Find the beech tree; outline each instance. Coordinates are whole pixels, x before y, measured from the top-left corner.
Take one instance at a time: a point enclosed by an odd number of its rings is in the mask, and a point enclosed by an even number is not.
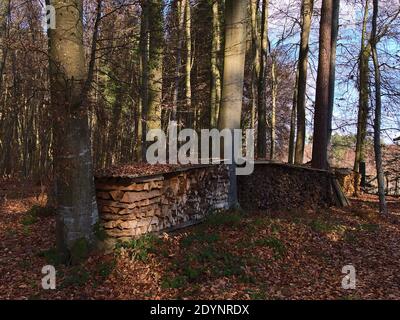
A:
[[[297,116],[297,133],[295,151],[295,164],[303,164],[306,129],[306,115],[305,110],[306,98],[307,76],[308,64],[309,42],[311,23],[313,12],[314,0],[303,0],[301,10],[302,14],[301,29],[301,36],[298,69],[297,84],[295,100],[297,108],[296,112]]]
[[[379,210],[380,214],[384,215],[388,214],[388,211],[385,196],[385,180],[382,162],[381,137],[381,115],[382,111],[381,92],[381,78],[379,61],[377,49],[378,38],[377,31],[377,20],[379,9],[378,2],[377,0],[373,0],[373,15],[372,19],[371,46],[371,50],[374,67],[375,89],[375,108],[374,131],[374,140],[375,162],[377,175],[379,203]]]
[[[227,0],[225,4],[225,35],[224,66],[221,105],[218,127],[220,130],[227,129],[240,129],[243,92],[246,43],[246,22],[247,8],[246,1]],[[237,206],[237,191],[235,165],[231,164],[229,172],[230,176],[230,183],[229,202],[230,206]]]
[[[211,107],[210,114],[211,112],[210,120],[211,118],[210,124],[213,128],[217,126],[220,106],[221,94],[221,76],[219,58],[219,54],[221,50],[221,36],[220,5],[219,0],[214,0],[212,3],[212,36],[211,59],[211,99],[210,103]]]
[[[357,127],[357,136],[355,156],[354,167],[354,172],[359,172],[360,162],[365,161],[365,146],[367,130],[367,124],[369,109],[369,92],[368,88],[369,78],[369,63],[371,52],[371,47],[367,35],[367,30],[369,7],[369,0],[365,0],[363,18],[361,38],[361,44],[359,56],[359,62],[358,66],[359,72],[359,85],[358,83],[359,99]]]
[[[184,12],[184,18],[185,40],[186,48],[185,71],[185,103],[187,118],[187,122],[190,127],[195,128],[196,112],[192,108],[192,93],[191,84],[192,56],[192,51],[191,28],[191,8],[190,1],[188,0],[183,4],[185,5]]]
[[[251,114],[250,127],[255,129],[256,114],[258,99],[257,101],[258,89],[258,85],[260,77],[260,63],[261,47],[259,27],[259,0],[251,0],[250,3],[251,29],[252,53],[252,74],[251,87],[252,95]]]
[[[141,58],[141,99],[142,115],[141,128],[142,146],[146,146],[146,135],[149,130],[156,129],[161,129],[161,114],[162,92],[162,74],[163,56],[162,52],[163,44],[163,0],[151,0],[142,3],[141,30],[140,46]],[[145,147],[142,153],[142,160],[145,160]]]
[[[56,28],[49,30],[50,86],[54,125],[54,166],[56,182],[57,212],[56,222],[57,226],[57,246],[64,259],[72,259],[72,262],[83,257],[95,242],[95,235],[94,231],[98,218],[98,213],[94,187],[91,146],[88,123],[88,104],[87,96],[93,71],[89,66],[89,72],[85,62],[83,42],[83,24],[82,17],[83,9],[82,0],[51,0],[50,4],[55,7]],[[100,15],[101,0],[98,0],[99,11]],[[93,39],[95,47],[96,39],[96,30]]]

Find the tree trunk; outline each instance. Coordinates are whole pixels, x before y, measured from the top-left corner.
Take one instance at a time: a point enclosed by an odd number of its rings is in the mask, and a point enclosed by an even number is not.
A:
[[[149,95],[147,115],[147,130],[156,129],[161,129],[161,115],[162,89],[163,49],[164,40],[163,27],[163,0],[150,0],[149,17],[149,23],[151,27],[149,35],[149,86],[148,91]]]
[[[329,147],[332,133],[332,122],[334,105],[335,91],[336,69],[336,54],[339,23],[340,0],[333,0],[332,26],[331,47],[330,71],[329,88],[329,98],[328,121],[328,145]]]
[[[123,98],[124,96],[122,86],[115,82],[115,100],[113,104],[112,111],[112,118],[109,130],[107,145],[107,151],[105,157],[105,165],[110,166],[115,164],[115,160],[117,144],[114,142],[119,139],[116,135],[118,131],[121,115],[123,104]]]
[[[221,49],[221,29],[220,25],[219,4],[219,0],[214,0],[212,6],[212,13],[213,17],[212,21],[213,27],[212,41],[211,64],[212,81],[211,82],[211,109],[210,124],[212,128],[217,127],[220,107],[221,97],[221,76],[219,66],[219,61],[218,57]]]
[[[268,46],[268,14],[269,0],[263,0],[262,3],[261,26],[261,47],[259,69],[257,100],[258,119],[257,132],[257,154],[258,158],[266,158],[266,115],[265,87],[265,71],[266,61]]]
[[[86,71],[83,41],[83,26],[82,17],[83,9],[82,0],[52,0],[50,4],[55,7],[56,14],[57,28],[49,31],[50,83],[55,134],[54,157],[54,163],[57,191],[57,216],[56,220],[57,244],[59,250],[65,258],[70,258],[73,262],[81,258],[86,254],[89,247],[95,243],[94,227],[98,220],[98,214],[94,186],[92,164],[91,145],[88,127],[87,100],[84,95],[89,79]]]
[[[322,4],[319,41],[319,58],[317,79],[316,92],[315,112],[314,119],[313,149],[312,154],[312,168],[326,169],[328,164],[327,159],[328,118],[329,98],[330,63],[331,47],[333,0],[323,0]]]
[[[291,113],[290,130],[289,138],[288,163],[290,164],[294,164],[295,143],[296,127],[296,120],[297,114],[296,110],[297,106],[297,98],[298,78],[298,70],[296,73],[296,78],[295,85],[293,93],[293,101]]]
[[[192,105],[191,100],[192,100],[191,85],[191,76],[192,62],[192,58],[191,27],[191,12],[190,1],[188,0],[185,3],[185,32],[186,50],[185,73],[185,94],[187,121],[188,121],[186,126],[193,128],[193,124],[195,119],[195,114],[192,109]]]
[[[5,41],[4,41],[6,37],[7,21],[9,13],[10,4],[9,0],[2,0],[0,4],[0,95],[2,91],[2,86],[4,69],[6,58],[7,53]]]
[[[163,0],[152,0],[143,3],[142,8],[140,42],[141,72],[141,118],[139,131],[141,140],[141,157],[142,161],[146,161],[146,154],[147,146],[146,135],[149,130],[161,128],[161,113],[162,91],[162,57],[163,35],[163,17],[162,13],[163,7]]]
[[[295,152],[295,164],[303,164],[306,131],[306,115],[305,110],[307,79],[308,59],[309,47],[309,40],[313,10],[314,0],[303,0],[302,5],[302,18],[301,37],[298,70],[297,105],[297,134]]]
[[[181,74],[182,56],[182,34],[184,23],[185,2],[189,0],[177,0],[177,32],[176,30],[177,35],[176,58],[176,66],[175,83],[173,97],[173,103],[171,117],[171,121],[177,121],[178,104],[179,98],[179,91]]]
[[[225,36],[224,67],[222,93],[221,106],[218,128],[222,130],[226,128],[231,129],[240,129],[241,114],[243,93],[244,74],[246,47],[246,19],[247,7],[245,1],[227,0],[225,8]],[[232,208],[238,204],[235,165],[232,164],[229,171],[230,179],[229,203]],[[233,145],[232,152],[234,154]]]
[[[252,51],[253,59],[251,88],[252,92],[251,118],[251,129],[255,128],[255,123],[257,106],[258,86],[260,74],[260,54],[261,47],[259,30],[258,23],[258,12],[259,0],[251,0],[250,6],[251,16],[251,24],[252,46]]]
[[[149,19],[150,3],[146,1],[142,4],[141,22],[140,35],[139,47],[140,51],[141,69],[141,97],[140,124],[140,129],[141,145],[140,149],[141,153],[141,160],[145,162],[146,152],[146,144],[147,122],[147,116],[149,108],[149,49],[150,45],[149,28]]]
[[[270,144],[271,142],[270,153],[270,159],[273,160],[275,156],[275,151],[276,129],[276,108],[277,92],[277,88],[278,82],[276,70],[276,57],[272,55],[271,76],[271,94],[272,96],[271,111],[270,130],[271,128],[270,136],[271,134],[271,139]]]
[[[387,204],[385,197],[385,191],[384,172],[382,162],[381,137],[381,112],[382,108],[381,97],[381,78],[379,62],[377,50],[377,18],[379,9],[377,0],[373,0],[373,16],[372,25],[371,44],[372,56],[374,65],[375,79],[375,108],[374,131],[374,142],[375,160],[377,175],[378,186],[379,204],[379,208],[380,214],[384,215],[388,214]]]
[[[368,6],[369,0],[366,0],[365,5],[362,31],[360,55],[359,58],[359,105],[357,127],[356,150],[355,154],[354,171],[359,172],[360,161],[365,161],[365,145],[367,126],[367,122],[369,110],[369,93],[368,89],[369,83],[369,61],[371,48],[369,43],[366,44],[369,4]],[[358,191],[358,186],[354,189]]]

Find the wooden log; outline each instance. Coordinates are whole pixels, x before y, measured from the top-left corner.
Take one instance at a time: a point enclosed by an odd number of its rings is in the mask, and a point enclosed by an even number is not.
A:
[[[332,177],[331,181],[334,192],[335,195],[339,206],[344,207],[346,207],[350,205],[350,203],[348,199],[343,192],[343,191],[336,177]]]
[[[105,206],[109,208],[127,208],[132,209],[137,207],[137,204],[135,203],[124,203],[108,200],[99,200],[98,203],[99,206]]]
[[[150,199],[161,195],[161,191],[159,190],[151,190],[153,191],[145,192],[125,192],[121,200],[120,201],[124,203],[132,203],[147,199]]]
[[[113,200],[118,201],[120,201],[124,194],[124,192],[120,190],[113,190],[115,191],[110,191],[109,193]]]
[[[122,230],[116,228],[112,229],[106,230],[107,235],[111,237],[133,237],[139,234],[136,228],[134,229],[124,229]]]

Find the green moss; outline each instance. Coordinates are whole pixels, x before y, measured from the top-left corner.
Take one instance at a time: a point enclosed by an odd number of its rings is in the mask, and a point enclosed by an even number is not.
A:
[[[317,232],[324,233],[330,232],[334,230],[335,228],[335,226],[330,223],[328,223],[318,219],[317,219],[315,220],[314,220],[309,224],[312,230]]]
[[[29,225],[24,225],[23,228],[23,233],[25,236],[29,236],[31,234],[31,230]]]
[[[86,270],[81,267],[76,267],[71,270],[71,271],[65,278],[61,285],[61,288],[65,287],[74,286],[85,286],[90,278],[90,273]]]
[[[34,205],[28,210],[27,214],[37,217],[46,217],[55,215],[55,209],[54,207],[46,206]]]
[[[104,229],[101,225],[99,221],[94,225],[93,230],[93,231],[95,235],[98,240],[103,241],[107,239],[107,235]]]
[[[374,232],[378,230],[379,229],[379,225],[378,224],[374,224],[369,223],[365,224],[361,224],[359,228],[360,228],[361,231],[372,232]]]
[[[142,261],[146,261],[149,253],[154,253],[159,245],[161,240],[154,235],[148,234],[132,240],[123,242],[118,242],[115,247],[115,248],[118,253],[122,248],[129,250],[131,254],[132,259]]]
[[[265,291],[258,289],[257,290],[251,291],[249,291],[249,295],[251,300],[264,300],[268,299],[266,292],[267,291]]]
[[[260,239],[255,241],[255,244],[259,246],[266,246],[274,250],[275,255],[279,257],[282,257],[286,252],[286,248],[283,242],[280,240],[274,237],[268,237],[266,238]]]
[[[57,250],[55,249],[57,248],[50,248],[50,249],[43,251],[38,254],[39,257],[43,257],[46,261],[47,264],[55,266],[60,265],[62,261],[62,259]]]
[[[24,226],[29,226],[36,223],[38,220],[37,216],[30,214],[28,214],[24,216],[21,222]]]
[[[51,207],[45,207],[37,205],[33,205],[26,213],[21,222],[24,226],[29,226],[35,224],[39,219],[37,218],[42,217],[46,217],[51,216],[55,214],[55,209]]]
[[[240,211],[236,210],[231,210],[226,212],[220,213],[214,213],[208,216],[206,222],[207,225],[214,226],[223,226],[221,225],[234,226],[239,225],[239,224],[243,217],[243,215]]]
[[[212,233],[198,232],[200,233],[195,233],[191,234],[182,240],[182,245],[185,247],[191,246],[190,245],[195,242],[202,243],[209,243],[207,244],[213,243],[219,240],[220,238],[218,234]]]
[[[277,233],[278,235],[281,229],[281,226],[277,224],[272,224],[271,227],[271,232],[276,235]]]
[[[87,239],[85,238],[81,238],[77,240],[76,240],[72,246],[70,250],[70,259],[72,264],[76,264],[79,263],[87,258],[90,250],[90,247]]]
[[[239,281],[246,284],[257,284],[257,280],[254,276],[246,274],[244,274],[239,277]]]
[[[355,242],[357,240],[357,236],[355,231],[350,230],[346,230],[344,234],[344,238],[343,236],[344,241],[351,243]]]
[[[183,272],[187,279],[191,281],[195,281],[199,279],[203,273],[205,271],[201,268],[198,268],[188,265],[184,268]]]
[[[170,288],[175,289],[183,287],[187,282],[187,280],[185,276],[178,276],[174,277],[167,277],[163,279],[161,284],[161,288],[166,289]]]
[[[101,262],[101,263],[97,265],[97,272],[99,276],[103,278],[107,278],[113,271],[114,270],[116,265],[116,261],[114,260],[107,262]]]

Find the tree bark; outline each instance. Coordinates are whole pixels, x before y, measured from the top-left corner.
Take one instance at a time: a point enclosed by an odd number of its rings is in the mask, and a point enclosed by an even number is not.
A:
[[[177,32],[176,61],[176,66],[175,83],[173,97],[173,103],[171,117],[171,121],[178,121],[177,117],[179,97],[180,81],[181,76],[182,56],[182,49],[183,45],[182,40],[182,34],[184,23],[185,2],[189,0],[177,0],[177,29],[176,34]]]
[[[331,45],[330,73],[329,86],[329,98],[328,121],[328,145],[329,147],[332,133],[332,121],[333,115],[335,94],[336,66],[336,59],[337,43],[339,24],[340,0],[333,0],[332,26]]]
[[[192,107],[191,77],[192,61],[192,54],[191,31],[191,12],[190,1],[188,0],[185,3],[185,32],[186,50],[185,73],[185,99],[187,119],[189,127],[193,128],[193,124],[195,119],[195,112],[193,112]]]
[[[150,3],[146,1],[142,3],[141,23],[140,34],[139,48],[140,52],[141,70],[141,99],[140,108],[141,106],[140,115],[140,132],[141,144],[140,148],[141,156],[141,160],[145,162],[146,152],[146,144],[147,122],[147,116],[149,108],[149,49],[150,45],[149,28],[149,19]]]
[[[289,138],[288,163],[290,164],[294,164],[295,146],[296,125],[297,111],[296,113],[297,103],[297,98],[298,78],[298,70],[296,73],[296,79],[293,94],[293,101],[291,113],[290,130]]]
[[[146,161],[146,154],[147,146],[146,135],[149,130],[161,128],[161,113],[162,91],[162,57],[163,35],[163,0],[150,0],[142,4],[141,28],[140,37],[141,80],[141,121],[140,125],[141,151],[141,157],[142,161]]]
[[[307,77],[309,45],[312,16],[313,12],[314,0],[303,0],[302,5],[302,20],[301,37],[298,70],[297,105],[297,132],[295,152],[295,164],[303,164],[306,133],[306,118],[305,107],[306,99]]]
[[[10,5],[10,1],[8,0],[2,0],[0,4],[0,95],[2,91],[2,87],[4,68],[6,60],[7,52],[5,42],[7,25],[7,21],[9,13]]]
[[[266,117],[265,85],[265,71],[266,61],[268,46],[268,14],[269,0],[262,0],[261,28],[261,49],[260,56],[258,84],[257,97],[258,122],[257,129],[257,154],[258,158],[266,158],[266,128],[267,124]]]
[[[382,108],[381,95],[381,78],[379,62],[377,50],[377,23],[378,11],[379,9],[377,0],[373,0],[373,16],[372,23],[371,44],[371,48],[374,67],[375,79],[375,108],[374,131],[374,142],[375,160],[377,175],[378,186],[379,206],[379,211],[381,215],[387,215],[388,213],[387,205],[385,195],[385,191],[384,172],[382,162],[381,137],[381,112]]]
[[[214,0],[212,6],[212,14],[213,16],[212,20],[213,28],[212,41],[211,64],[212,81],[211,82],[211,109],[210,124],[212,128],[217,127],[220,107],[221,97],[221,75],[219,65],[219,61],[218,57],[221,50],[221,31],[219,9],[219,0]]]
[[[272,94],[271,100],[272,98],[271,106],[271,110],[270,131],[271,129],[270,136],[271,140],[270,141],[271,144],[270,149],[270,159],[273,160],[275,156],[275,151],[276,129],[276,104],[277,96],[278,88],[277,90],[278,82],[276,68],[276,58],[273,54],[272,56],[271,75],[271,96]]]
[[[149,80],[148,95],[149,93],[147,116],[147,130],[156,129],[161,129],[161,115],[162,93],[162,88],[163,52],[164,37],[163,26],[163,0],[151,0],[149,10],[149,66],[148,64],[149,72]]]
[[[244,75],[246,44],[246,19],[247,7],[245,1],[227,0],[225,8],[225,38],[224,67],[222,93],[221,106],[218,127],[221,131],[226,128],[232,130],[232,138],[233,136],[233,129],[240,129],[241,114],[243,93]],[[237,195],[237,184],[235,169],[235,165],[231,164],[229,172],[230,178],[229,203],[232,208],[238,204]],[[233,145],[232,152],[234,154]]]
[[[251,86],[252,94],[251,117],[251,128],[255,128],[256,113],[257,107],[258,86],[260,74],[260,54],[261,48],[259,27],[258,18],[258,14],[259,0],[251,0],[250,4],[251,18],[251,25],[252,47],[252,54],[253,58],[252,67],[252,77]]]
[[[357,127],[356,150],[355,154],[354,171],[359,172],[360,161],[365,161],[365,145],[367,129],[367,122],[369,110],[369,92],[368,88],[369,84],[369,60],[371,53],[371,48],[369,43],[366,43],[367,39],[367,27],[369,7],[369,0],[366,0],[364,10],[364,14],[362,30],[361,45],[359,60],[359,103]],[[354,189],[358,191],[358,186]]]
[[[319,58],[317,79],[314,124],[314,126],[312,160],[312,168],[326,169],[328,164],[327,157],[328,120],[329,98],[329,92],[331,45],[332,26],[333,0],[323,0],[322,4],[319,41]]]
[[[57,189],[57,216],[56,220],[57,246],[64,258],[78,259],[85,254],[86,249],[95,243],[94,227],[98,220],[98,214],[94,186],[90,137],[88,125],[87,100],[84,96],[88,78],[88,73],[85,67],[85,59],[83,41],[83,26],[82,17],[83,9],[82,0],[52,0],[50,4],[55,7],[56,14],[57,28],[49,31],[50,83],[55,134],[54,157],[54,165]]]

